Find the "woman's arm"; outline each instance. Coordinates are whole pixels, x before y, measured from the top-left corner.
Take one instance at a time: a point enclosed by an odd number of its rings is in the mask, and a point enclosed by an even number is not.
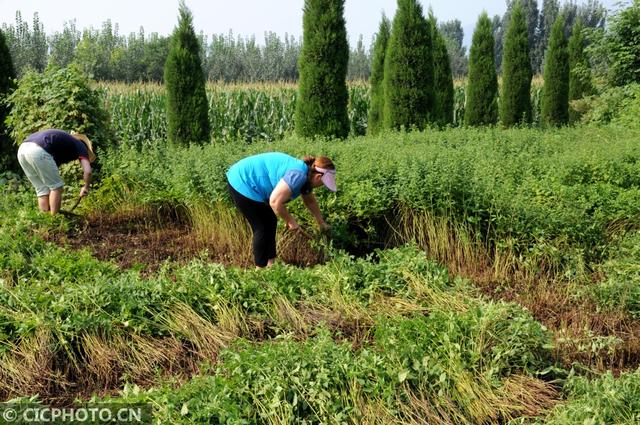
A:
[[[89,192],[89,190],[91,179],[92,169],[89,161],[83,157],[79,160],[83,169],[83,175],[84,185],[80,192],[80,197],[86,196]]]
[[[319,227],[324,230],[328,226],[325,222],[323,218],[316,199],[312,192],[311,194],[306,194],[301,195],[303,200],[304,204],[311,213]]]
[[[276,215],[282,218],[286,223],[289,229],[294,230],[300,227],[299,226],[284,204],[292,197],[292,192],[287,184],[284,180],[280,180],[274,189],[270,196],[269,202],[270,206]]]

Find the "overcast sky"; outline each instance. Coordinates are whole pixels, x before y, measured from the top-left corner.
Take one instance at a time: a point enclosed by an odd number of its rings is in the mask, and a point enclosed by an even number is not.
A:
[[[65,22],[75,19],[78,30],[89,27],[100,28],[103,22],[109,19],[119,26],[119,33],[127,35],[131,32],[137,32],[142,25],[146,33],[156,32],[163,35],[170,34],[177,21],[178,0],[0,0],[0,23],[14,24],[16,10],[21,11],[23,20],[31,24],[33,13],[37,11],[47,33],[61,31]],[[282,37],[286,33],[300,38],[302,31],[302,11],[304,0],[186,0],[187,5],[193,13],[196,32],[202,31],[207,35],[232,32],[245,36],[256,35],[257,42],[262,42],[265,31],[273,31]],[[476,20],[483,9],[491,16],[503,14],[506,8],[505,0],[474,1],[470,0],[421,0],[425,13],[431,6],[439,22],[458,18],[462,23],[465,33],[465,44],[469,44]],[[345,0],[345,16],[350,43],[354,46],[359,35],[363,35],[365,44],[369,46],[372,36],[377,30],[382,12],[392,19],[396,9],[396,0]],[[609,9],[614,8],[618,0],[603,0],[603,4]],[[632,0],[623,0],[628,4]],[[543,0],[539,0],[540,8]]]

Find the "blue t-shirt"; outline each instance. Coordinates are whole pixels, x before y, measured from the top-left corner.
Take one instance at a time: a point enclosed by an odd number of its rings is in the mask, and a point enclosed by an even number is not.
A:
[[[55,162],[58,166],[62,164],[67,163],[82,158],[88,159],[89,155],[88,150],[85,144],[68,133],[61,130],[49,129],[30,134],[25,140],[25,142],[31,142],[35,143],[41,147],[52,156]]]
[[[254,155],[243,159],[231,166],[227,173],[229,184],[238,192],[248,198],[257,202],[268,202],[272,192],[282,178],[292,191],[292,200],[302,194],[310,193],[311,189],[307,182],[308,167],[303,161],[286,154],[277,152]]]

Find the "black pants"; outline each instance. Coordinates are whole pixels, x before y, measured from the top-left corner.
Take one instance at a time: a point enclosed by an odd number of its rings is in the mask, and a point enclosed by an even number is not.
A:
[[[253,252],[255,264],[260,267],[265,267],[270,259],[276,258],[276,237],[277,217],[269,205],[265,203],[255,201],[246,197],[238,192],[228,183],[228,187],[233,201],[240,212],[246,217],[249,222],[253,232]]]

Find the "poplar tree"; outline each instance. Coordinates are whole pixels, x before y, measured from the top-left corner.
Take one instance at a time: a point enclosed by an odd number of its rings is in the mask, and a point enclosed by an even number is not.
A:
[[[378,134],[382,127],[383,123],[383,114],[385,98],[384,97],[384,84],[383,86],[385,56],[390,34],[390,21],[383,15],[376,38],[374,46],[372,64],[372,70],[370,80],[371,100],[368,115],[368,126],[367,130],[368,134],[373,135]]]
[[[385,128],[399,129],[403,128],[410,129],[414,127],[422,130],[430,119],[434,105],[432,40],[430,26],[424,17],[421,5],[415,0],[398,0],[398,8],[393,21],[391,33],[385,58],[384,77],[385,104],[383,116]]]
[[[527,23],[519,0],[514,5],[505,37],[502,66],[503,84],[500,99],[500,118],[503,126],[509,127],[522,123],[531,123],[532,109],[530,96],[532,73],[531,62],[529,54],[529,39]]]
[[[466,91],[467,95],[465,111],[465,124],[470,126],[493,125],[498,122],[498,85],[494,55],[494,47],[493,24],[485,11],[479,17],[473,36],[470,52],[468,82]]]
[[[567,42],[564,33],[564,28],[565,20],[563,15],[559,15],[551,30],[548,47],[545,55],[544,78],[544,84],[542,92],[541,111],[541,120],[543,124],[551,126],[559,126],[567,123],[569,118],[568,104],[569,94],[569,58],[567,48]]]
[[[210,141],[210,125],[208,117],[208,104],[205,89],[205,80],[202,68],[200,54],[201,49],[193,27],[193,16],[182,0],[179,9],[179,21],[171,36],[169,52],[164,68],[164,77],[167,93],[167,113],[168,135],[169,142],[173,144],[185,145],[191,143],[203,143]]]
[[[344,13],[344,0],[305,0],[303,19],[303,43],[299,63],[299,93],[296,106],[295,126],[297,134],[304,137],[319,136],[345,138],[349,132],[349,121],[347,109],[348,101],[348,90],[346,84],[349,54]]]

